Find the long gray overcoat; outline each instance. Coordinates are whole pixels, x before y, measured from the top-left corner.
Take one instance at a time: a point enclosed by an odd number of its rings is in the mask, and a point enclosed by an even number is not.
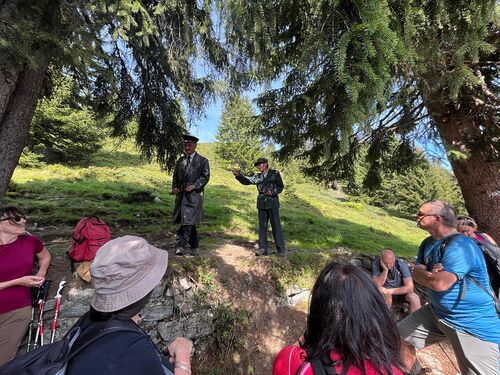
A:
[[[179,223],[182,225],[199,225],[203,218],[204,187],[208,183],[210,176],[210,171],[208,159],[196,153],[188,167],[187,156],[181,157],[177,162],[174,172],[172,182],[172,188],[178,188],[181,192],[176,195],[175,205],[172,219],[174,223]],[[184,191],[187,185],[194,185],[196,189],[189,193]]]

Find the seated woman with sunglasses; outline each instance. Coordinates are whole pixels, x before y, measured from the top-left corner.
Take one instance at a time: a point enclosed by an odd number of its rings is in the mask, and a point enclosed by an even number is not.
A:
[[[478,227],[474,219],[468,216],[458,216],[457,231],[470,237],[482,242],[488,242],[496,245],[495,240],[489,235],[485,233],[481,233],[477,231]]]
[[[30,288],[39,286],[44,282],[46,273],[51,261],[51,255],[44,246],[41,240],[26,233],[25,228],[26,218],[20,211],[13,207],[0,208],[0,349],[0,365],[7,362],[15,357],[19,345],[29,325],[31,318],[31,295]],[[37,259],[39,268],[36,275],[32,275],[35,259]]]
[[[395,323],[382,295],[368,274],[360,268],[350,264],[329,263],[321,272],[312,290],[309,312],[305,334],[295,345],[286,347],[279,352],[274,364],[273,375],[311,375],[323,372],[327,374],[371,375],[378,374],[401,375],[400,366],[400,337]]]

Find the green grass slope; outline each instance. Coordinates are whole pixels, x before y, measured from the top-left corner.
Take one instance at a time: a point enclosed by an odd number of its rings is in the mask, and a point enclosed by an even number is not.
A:
[[[131,142],[116,143],[109,140],[103,149],[95,155],[89,165],[77,166],[50,165],[39,169],[16,169],[5,203],[18,206],[27,211],[30,220],[45,225],[74,225],[83,215],[98,214],[113,227],[139,234],[171,232],[176,228],[170,222],[174,199],[170,194],[171,176],[154,163],[149,163],[139,156]],[[334,191],[325,189],[313,183],[299,184],[287,187],[287,176],[283,175],[286,190],[280,195],[282,224],[287,248],[293,250],[326,250],[340,246],[347,247],[353,250],[375,254],[383,247],[390,247],[400,255],[411,257],[416,255],[418,244],[426,235],[416,227],[414,222],[394,217],[381,209],[342,199]],[[231,172],[218,166],[213,144],[200,144],[197,151],[209,158],[211,166],[211,178],[206,190],[204,223],[200,228],[200,233],[206,244],[224,240],[257,241],[256,189],[252,186],[243,186],[236,181]],[[161,200],[150,202],[130,202],[130,194],[141,191],[149,191]]]

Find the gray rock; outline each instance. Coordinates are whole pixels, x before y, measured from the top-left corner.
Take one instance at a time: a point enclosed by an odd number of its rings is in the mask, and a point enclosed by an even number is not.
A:
[[[173,300],[174,304],[176,308],[180,313],[182,315],[186,315],[194,311],[196,304],[194,300],[194,292],[191,290],[187,291],[182,294],[178,294],[174,295]]]
[[[69,301],[63,302],[61,304],[59,316],[62,318],[77,318],[83,315],[89,310],[90,306],[90,300],[86,299],[86,300],[73,301]]]
[[[182,289],[182,290],[186,291],[191,289],[193,285],[192,284],[187,278],[182,278],[178,279],[178,284]]]
[[[152,293],[151,298],[158,298],[162,296],[165,290],[165,285],[164,283],[160,283],[154,288]]]
[[[45,302],[44,309],[44,313],[46,313],[50,311],[54,310],[55,306],[55,299],[50,299]]]
[[[87,288],[83,289],[75,287],[69,288],[68,295],[67,299],[71,301],[75,300],[90,299],[93,294],[94,290],[93,288]]]
[[[162,340],[168,343],[172,341],[177,337],[181,336],[193,340],[211,335],[214,331],[214,329],[212,321],[213,317],[211,312],[207,311],[193,314],[186,317],[183,317],[178,320],[163,322],[159,323],[157,328]]]
[[[303,289],[301,290],[296,292],[288,295],[287,301],[289,306],[294,306],[305,301],[306,303],[309,299],[310,295],[310,291],[307,289]]]
[[[159,321],[171,318],[174,313],[174,300],[169,298],[163,301],[154,301],[150,302],[146,305],[142,311],[141,316],[144,322],[148,322]]]

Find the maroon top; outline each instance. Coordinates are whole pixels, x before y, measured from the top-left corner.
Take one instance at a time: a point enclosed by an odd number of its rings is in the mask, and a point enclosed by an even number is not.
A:
[[[44,246],[41,240],[36,237],[29,235],[20,235],[14,242],[0,246],[0,282],[4,282],[33,274],[33,268],[35,259],[35,255],[43,250]],[[17,285],[0,290],[0,314],[7,313],[23,307],[31,306],[31,297],[30,288],[23,286]]]

